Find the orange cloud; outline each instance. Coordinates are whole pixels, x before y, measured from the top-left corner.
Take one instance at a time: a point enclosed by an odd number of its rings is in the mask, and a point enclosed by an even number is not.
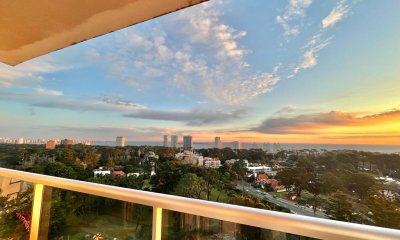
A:
[[[360,114],[335,111],[324,113],[317,113],[283,116],[267,119],[261,123],[258,127],[252,129],[253,131],[262,133],[273,134],[319,134],[327,130],[329,132],[335,129],[344,131],[344,128],[372,128],[377,127],[380,129],[389,126],[389,129],[393,128],[392,124],[398,125],[400,118],[400,110],[393,110],[385,112],[369,115],[360,116]],[[392,129],[399,131],[400,128],[396,129]]]
[[[240,141],[243,142],[270,142],[293,143],[310,143],[333,144],[400,144],[400,110],[394,110],[383,112],[368,114],[363,114],[352,112],[333,111],[322,113],[295,114],[296,110],[277,112],[278,117],[269,118],[264,121],[257,127],[249,129],[194,130],[190,129],[185,130],[181,129],[166,129],[162,134],[192,135],[195,142],[212,142],[215,136],[221,137],[224,142]],[[160,134],[153,134],[149,140],[156,141],[160,140]]]

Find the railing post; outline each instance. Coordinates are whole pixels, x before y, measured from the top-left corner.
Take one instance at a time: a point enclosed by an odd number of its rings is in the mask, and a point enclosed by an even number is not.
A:
[[[42,184],[35,184],[34,191],[33,201],[32,214],[31,224],[30,235],[30,240],[38,240],[39,233],[39,229],[41,212],[43,196],[44,189],[44,185]]]
[[[162,230],[161,232],[162,226],[162,208],[154,207],[153,208],[153,216],[152,233],[152,240],[161,240],[161,238]]]

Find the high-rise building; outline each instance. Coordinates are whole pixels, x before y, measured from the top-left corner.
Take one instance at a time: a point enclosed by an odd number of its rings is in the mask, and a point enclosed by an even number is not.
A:
[[[169,147],[169,136],[168,135],[164,135],[163,138],[163,146],[165,147]]]
[[[48,140],[46,143],[46,144],[45,148],[48,149],[55,149],[56,142],[53,140]]]
[[[73,144],[73,140],[71,139],[64,139],[62,140],[61,141],[61,145],[72,145]]]
[[[116,139],[116,146],[123,147],[126,145],[126,140],[125,136],[117,136]]]
[[[192,136],[184,136],[183,139],[183,149],[186,150],[193,150],[193,147]]]
[[[240,142],[236,141],[235,141],[231,144],[234,146],[232,146],[234,150],[241,150],[242,148],[242,146]]]
[[[215,137],[215,143],[214,147],[218,149],[222,149],[222,142],[220,137]]]
[[[172,135],[171,138],[171,147],[176,148],[178,147],[178,136],[176,135]]]

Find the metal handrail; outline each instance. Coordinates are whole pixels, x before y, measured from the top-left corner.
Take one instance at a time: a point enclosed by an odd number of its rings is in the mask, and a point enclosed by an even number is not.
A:
[[[226,221],[289,233],[321,239],[369,239],[396,240],[400,239],[400,230],[391,229],[324,219],[259,209],[234,205],[169,195],[131,189],[62,178],[8,169],[0,168],[0,176],[3,176],[52,187],[73,191],[145,205],[154,207],[154,209],[159,208]]]

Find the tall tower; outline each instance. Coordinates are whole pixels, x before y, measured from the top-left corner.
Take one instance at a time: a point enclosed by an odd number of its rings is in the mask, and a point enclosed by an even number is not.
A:
[[[215,142],[214,147],[218,149],[222,149],[222,142],[220,137],[215,137]]]
[[[193,150],[193,147],[192,136],[184,136],[183,139],[183,149],[186,150]]]
[[[172,135],[171,138],[171,147],[176,148],[178,147],[178,136],[176,135]]]
[[[126,145],[126,140],[125,136],[117,136],[116,139],[116,146],[123,147]]]
[[[168,135],[164,135],[163,138],[163,146],[165,147],[169,147],[169,136]]]
[[[242,148],[242,144],[240,142],[236,141],[235,141],[231,144],[233,145],[233,149],[236,150],[241,150]]]

